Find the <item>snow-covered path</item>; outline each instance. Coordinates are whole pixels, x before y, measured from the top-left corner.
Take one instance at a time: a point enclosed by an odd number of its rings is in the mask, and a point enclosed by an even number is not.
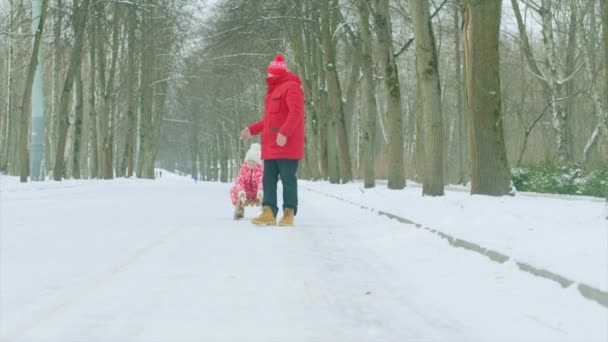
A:
[[[229,184],[197,183],[179,177],[155,181],[71,182],[9,187],[0,193],[0,341],[380,341],[608,341],[608,309],[582,298],[573,287],[568,289],[517,270],[515,266],[500,265],[461,249],[453,248],[433,235],[314,192],[306,191],[306,182],[301,185],[299,214],[294,228],[252,226],[247,220],[233,221],[228,195]],[[250,208],[245,217],[253,217],[258,211]]]

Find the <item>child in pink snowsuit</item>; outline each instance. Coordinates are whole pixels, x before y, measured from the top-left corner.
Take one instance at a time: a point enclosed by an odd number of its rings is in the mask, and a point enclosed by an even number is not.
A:
[[[261,158],[261,148],[260,144],[255,143],[250,146],[250,148],[246,155],[245,160],[239,172],[234,185],[230,191],[231,200],[235,208],[234,218],[239,219],[244,217],[244,206],[249,205],[260,206],[263,196],[263,166]]]

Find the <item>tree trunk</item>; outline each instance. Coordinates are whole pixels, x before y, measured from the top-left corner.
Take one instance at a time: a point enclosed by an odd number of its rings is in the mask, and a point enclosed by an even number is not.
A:
[[[462,41],[460,33],[460,29],[461,21],[460,17],[461,9],[461,0],[454,1],[454,23],[453,27],[455,38],[455,65],[457,108],[458,149],[458,184],[464,185],[468,183],[468,178],[466,152],[467,141],[466,138],[466,118],[465,111],[463,107],[463,100],[464,96],[463,91],[462,66],[461,47]]]
[[[555,133],[555,149],[558,163],[563,164],[572,160],[572,156],[568,152],[569,140],[572,135],[569,130],[571,126],[568,121],[569,120],[559,95],[561,86],[574,75],[560,76],[559,72],[560,68],[557,64],[556,49],[554,40],[552,0],[542,0],[539,11],[542,21],[542,30],[545,59],[544,64],[547,71],[543,72],[537,63],[537,59],[533,55],[519,7],[519,2],[516,0],[511,0],[522,43],[522,49],[524,50],[528,64],[532,72],[540,82],[543,88],[547,101],[548,105],[551,109],[553,121],[553,129]]]
[[[20,112],[19,107],[17,106],[23,94],[14,90],[25,89],[25,80],[21,77],[15,77],[21,71],[27,68],[26,63],[26,58],[20,58],[20,52],[23,53],[31,47],[31,41],[24,39],[17,40],[12,38],[12,49],[11,54],[13,57],[11,63],[12,64],[10,76],[11,90],[8,95],[12,97],[10,105],[7,151],[7,173],[13,176],[20,176],[20,170]],[[27,12],[24,6],[24,0],[11,1],[12,27],[12,32],[17,31],[18,34],[26,34],[32,30],[28,25],[29,21],[24,17]]]
[[[154,72],[155,58],[153,42],[153,27],[150,16],[145,16],[143,23],[142,42],[141,51],[142,55],[141,74],[141,85],[142,89],[141,98],[142,107],[141,112],[141,119],[139,125],[139,132],[140,142],[138,160],[138,177],[153,179],[153,172],[151,176],[147,163],[152,137],[152,125],[153,95],[152,81]]]
[[[54,28],[54,44],[52,80],[51,113],[49,120],[49,132],[48,130],[49,141],[46,152],[46,164],[47,172],[51,172],[53,168],[57,141],[58,141],[58,131],[57,127],[58,119],[58,106],[60,99],[60,90],[61,51],[61,40],[63,13],[62,0],[56,0],[56,5]]]
[[[118,4],[113,4],[112,47],[109,73],[106,80],[107,61],[106,60],[104,39],[97,39],[97,61],[99,73],[98,81],[99,83],[99,88],[102,92],[101,100],[101,109],[99,117],[100,127],[98,138],[100,145],[99,154],[100,152],[100,159],[101,173],[105,179],[113,179],[112,144],[112,99],[114,95],[114,81],[116,72],[116,68],[118,49],[119,15]],[[101,22],[104,16],[100,15],[98,18],[98,28],[103,27]],[[98,11],[103,15],[105,11],[102,6]]]
[[[570,79],[565,86],[565,116],[570,119],[568,123],[567,131],[569,135],[567,141],[567,145],[566,147],[568,155],[573,156],[574,147],[573,145],[574,141],[573,136],[573,122],[576,117],[575,112],[575,98],[574,100],[575,87],[574,80]],[[575,71],[577,45],[576,24],[576,19],[575,12],[572,7],[570,10],[570,19],[568,37],[568,41],[566,57],[566,67],[565,69],[566,75],[572,75]]]
[[[137,102],[134,89],[137,75],[135,63],[136,43],[135,29],[137,24],[135,9],[131,7],[129,11],[127,23],[128,36],[127,69],[127,126],[125,140],[126,138],[125,148],[123,158],[123,166],[126,177],[131,177],[134,172],[134,155],[135,123],[137,108]]]
[[[360,30],[362,49],[362,67],[363,73],[362,92],[364,100],[365,123],[363,125],[363,134],[361,138],[363,142],[363,155],[364,159],[361,161],[364,165],[363,169],[364,173],[364,188],[375,188],[375,150],[376,130],[377,108],[374,81],[372,51],[372,39],[369,24],[369,18],[370,14],[368,0],[359,0],[359,14]]]
[[[336,154],[336,157],[330,156],[330,163],[336,158],[339,160],[339,177],[343,183],[352,181],[352,172],[344,119],[344,110],[342,98],[342,93],[336,67],[335,43],[332,39],[330,31],[331,27],[335,25],[338,9],[333,5],[330,12],[329,1],[321,1],[320,13],[321,17],[321,32],[324,52],[325,56],[324,60],[326,81],[329,94],[329,130],[328,141],[330,154]],[[330,181],[337,182],[336,175],[330,172]]]
[[[76,68],[80,66],[81,62],[81,57],[84,33],[88,11],[89,0],[82,0],[78,7],[74,7],[73,19],[75,35],[74,42],[74,46],[70,55],[70,61],[58,109],[59,119],[59,123],[58,127],[59,133],[59,137],[57,146],[53,176],[54,180],[59,181],[63,178],[64,170],[64,153],[66,144],[68,123],[68,101],[74,83],[74,79]]]
[[[89,53],[90,61],[89,65],[90,71],[90,77],[89,110],[89,121],[90,125],[89,129],[90,135],[90,142],[89,146],[90,150],[90,177],[94,179],[98,178],[99,161],[98,150],[98,139],[97,135],[98,127],[97,123],[98,117],[96,107],[96,44],[95,40],[97,39],[96,26],[91,24],[90,35],[89,34],[90,49]]]
[[[116,70],[118,55],[119,42],[118,38],[119,34],[120,10],[119,4],[115,3],[113,4],[114,12],[113,10],[112,48],[111,63],[107,85],[104,95],[104,124],[105,133],[103,139],[103,161],[104,179],[113,179],[113,132],[114,120],[112,120],[112,101],[115,95],[114,94]]]
[[[604,80],[604,95],[603,97],[605,101],[605,108],[608,108],[608,1],[604,0],[605,1],[601,1],[602,19],[603,34],[604,52],[604,71],[605,75]],[[608,213],[608,192],[606,194],[606,202],[607,208],[606,212]],[[607,214],[605,219],[608,219],[608,214]]]
[[[357,98],[361,69],[361,44],[360,39],[351,32],[352,42],[351,67],[346,94],[346,102],[344,106],[345,120],[345,127],[349,127],[346,133],[346,139],[349,143],[347,147],[351,168],[351,173],[359,169],[356,166],[356,161],[351,158],[351,156],[356,159],[358,155],[358,143],[359,139],[358,134],[359,133],[357,115],[356,116]],[[354,177],[360,177],[360,175],[354,175]]]
[[[5,116],[0,126],[0,173],[4,173],[8,171],[9,149],[8,147],[10,143],[10,134],[12,106],[13,64],[13,39],[11,35],[8,35],[7,40],[7,49],[8,53],[6,61],[7,66],[6,81],[7,88],[6,99],[6,109]],[[13,20],[14,6],[11,0],[10,5],[8,19],[8,28],[9,32],[13,32]]]
[[[596,82],[597,78],[595,74],[594,46],[595,42],[594,37],[589,37],[583,24],[586,16],[580,12],[574,3],[572,7],[576,13],[579,35],[583,41],[584,52],[583,53],[585,68],[587,72],[587,76],[590,81],[590,95],[592,102],[593,110],[597,117],[597,123],[583,150],[583,163],[588,162],[590,151],[596,144],[601,150],[605,148],[605,142],[598,143],[601,139],[605,140],[608,135],[608,112],[604,106],[600,97],[600,85]],[[589,15],[595,16],[593,9]],[[593,26],[590,31],[594,31]]]
[[[545,51],[545,63],[550,69],[544,74],[548,81],[549,95],[553,120],[553,127],[555,131],[555,138],[557,158],[559,164],[564,164],[572,160],[568,152],[569,139],[571,135],[568,130],[570,126],[563,106],[560,101],[559,96],[561,85],[558,74],[556,48],[555,46],[553,24],[553,15],[552,2],[555,0],[542,0],[541,11],[542,22],[543,24],[542,32]]]
[[[423,195],[440,196],[444,195],[443,182],[443,129],[441,103],[441,92],[439,78],[437,53],[429,10],[428,0],[410,0],[410,8],[413,21],[416,49],[416,66],[418,85],[419,113],[423,118],[424,123],[423,188]]]
[[[387,108],[389,125],[388,150],[388,187],[391,189],[401,189],[405,187],[403,134],[402,117],[401,94],[397,67],[392,44],[392,31],[388,0],[374,0],[375,6],[375,12],[374,14],[376,34],[378,39],[378,52],[380,57],[381,67],[384,71],[384,81],[388,93],[387,104]]]
[[[81,178],[81,167],[80,169],[81,162],[80,158],[81,154],[83,138],[82,128],[83,114],[83,92],[82,69],[82,65],[79,65],[76,70],[75,81],[76,103],[75,112],[74,133],[73,156],[72,178],[79,179]]]
[[[608,1],[604,0],[605,1],[601,1],[602,21],[603,32],[602,34],[603,38],[604,50],[604,75],[605,73],[604,82],[604,104],[605,108],[608,108]],[[608,192],[607,194],[607,201],[608,199]]]
[[[27,182],[30,171],[29,158],[29,151],[28,147],[30,138],[29,131],[29,119],[32,114],[32,91],[36,70],[38,66],[39,49],[41,44],[42,37],[46,15],[47,0],[32,0],[32,4],[33,8],[37,7],[38,9],[33,11],[33,16],[39,11],[40,15],[39,18],[32,18],[34,22],[35,32],[31,57],[26,79],[24,94],[22,100],[22,108],[20,124],[20,182]]]
[[[465,9],[464,32],[467,92],[467,103],[471,118],[471,193],[500,196],[509,193],[510,177],[504,140],[503,125],[503,118],[501,110],[501,95],[499,53],[499,36],[501,5],[502,1],[479,1],[467,0]]]

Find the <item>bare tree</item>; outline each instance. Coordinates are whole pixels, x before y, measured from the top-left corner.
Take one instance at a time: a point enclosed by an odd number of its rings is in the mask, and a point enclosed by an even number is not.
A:
[[[127,126],[125,138],[126,142],[122,161],[121,174],[127,177],[131,177],[134,172],[134,152],[135,140],[137,103],[135,93],[135,84],[137,75],[135,63],[136,45],[136,25],[137,27],[135,8],[130,7],[127,17],[128,44],[127,67],[127,115]]]
[[[88,11],[89,0],[83,0],[79,3],[74,2],[74,7],[72,16],[75,34],[74,43],[70,57],[70,62],[58,109],[58,117],[59,123],[57,127],[59,133],[59,137],[57,146],[53,176],[54,180],[59,181],[63,178],[64,172],[64,155],[67,137],[68,117],[68,101],[74,82],[76,70],[80,65],[83,41],[87,15]]]
[[[509,193],[510,176],[504,140],[499,60],[499,35],[501,7],[502,1],[483,1],[467,0],[465,4],[464,37],[466,67],[467,101],[471,119],[471,193],[500,196]]]
[[[324,59],[326,71],[325,74],[328,86],[330,106],[330,118],[329,122],[332,134],[335,134],[335,138],[330,138],[329,144],[332,149],[337,146],[337,155],[339,162],[339,172],[342,183],[352,181],[352,177],[351,162],[348,147],[341,87],[336,68],[335,46],[336,44],[331,35],[337,26],[338,11],[337,0],[332,0],[330,9],[330,1],[320,1],[321,31],[323,46],[325,53]]]
[[[29,127],[31,114],[32,89],[34,81],[34,76],[39,63],[38,59],[46,15],[48,0],[44,0],[38,1],[32,0],[32,6],[39,5],[40,17],[32,19],[38,22],[34,36],[33,47],[28,70],[23,98],[20,126],[20,182],[27,182],[30,170],[29,163],[29,151],[28,147],[30,138],[29,133]]]
[[[72,177],[76,179],[81,179],[81,166],[80,168],[81,161],[80,157],[81,155],[83,139],[82,137],[83,133],[82,126],[83,118],[84,96],[83,92],[82,69],[82,65],[80,65],[76,68],[75,75],[75,91],[76,103],[75,112],[74,133],[74,137],[72,153],[73,154]]]
[[[389,0],[374,0],[374,18],[380,64],[384,72],[384,81],[388,93],[387,100],[387,109],[389,121],[388,166],[388,187],[391,189],[402,189],[405,185],[403,135],[402,118],[401,93],[397,66],[394,51],[392,44],[392,31],[391,18],[389,12]]]
[[[11,143],[11,129],[12,98],[13,78],[13,39],[11,34],[7,38],[7,52],[8,52],[6,60],[7,67],[6,76],[7,76],[6,83],[6,108],[5,117],[0,128],[0,172],[8,172],[9,152],[9,147]],[[10,33],[13,31],[14,13],[14,5],[13,0],[9,0],[9,6],[8,23],[7,27]]]
[[[464,95],[463,89],[462,68],[462,56],[461,51],[462,41],[460,28],[461,22],[461,12],[462,0],[455,0],[453,6],[453,14],[454,16],[453,25],[455,57],[454,65],[455,69],[456,85],[456,103],[458,139],[457,149],[458,153],[458,184],[466,184],[469,178],[467,172],[467,167],[466,148],[467,144],[466,137],[466,117],[463,102]]]
[[[542,69],[533,53],[519,7],[519,1],[515,0],[511,0],[519,30],[522,47],[525,53],[527,62],[532,72],[542,85],[549,105],[551,110],[553,121],[553,126],[555,133],[555,146],[558,162],[563,164],[572,160],[572,155],[569,153],[572,140],[571,126],[568,121],[570,120],[564,108],[563,101],[560,95],[562,86],[571,81],[576,71],[568,75],[564,75],[558,64],[557,51],[554,35],[553,19],[554,13],[554,1],[548,0],[542,0],[539,7],[529,5],[541,16],[542,22],[542,30],[544,50],[544,69]]]
[[[63,15],[64,17],[62,0],[56,0],[55,3],[53,33],[53,45],[54,49],[52,65],[52,77],[51,100],[51,109],[47,132],[48,137],[47,149],[45,154],[46,158],[46,167],[49,172],[52,171],[54,163],[54,159],[56,152],[56,147],[59,135],[57,127],[58,107],[60,99],[60,83],[61,59],[61,39],[63,23]]]
[[[362,64],[363,76],[362,89],[364,108],[363,110],[365,121],[363,125],[363,133],[361,138],[363,142],[363,155],[364,159],[361,161],[364,165],[364,187],[369,188],[375,187],[375,147],[376,131],[377,109],[374,81],[372,51],[372,41],[371,32],[369,27],[370,5],[368,0],[359,0],[359,10],[360,32],[362,48]]]
[[[418,115],[422,117],[424,122],[424,152],[423,195],[440,196],[444,195],[443,182],[443,125],[441,105],[441,91],[439,77],[437,52],[429,10],[429,0],[410,0],[410,6],[416,42],[416,70],[418,83],[419,111]]]
[[[605,151],[606,138],[608,137],[608,112],[601,99],[600,90],[600,85],[598,84],[595,69],[596,64],[595,55],[595,39],[591,38],[591,34],[587,34],[584,25],[585,16],[588,12],[590,17],[595,16],[594,5],[588,6],[589,11],[581,12],[574,0],[571,0],[573,13],[576,18],[578,32],[583,42],[584,53],[583,54],[587,76],[590,81],[590,93],[592,102],[593,110],[596,114],[597,123],[586,143],[583,152],[583,162],[587,162],[592,147],[599,143],[597,142],[603,139],[603,143],[600,144]],[[590,30],[594,30],[593,26]]]

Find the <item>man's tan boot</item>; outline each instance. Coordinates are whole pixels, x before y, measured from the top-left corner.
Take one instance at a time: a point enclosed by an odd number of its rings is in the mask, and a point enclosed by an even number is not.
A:
[[[258,225],[276,225],[276,219],[273,212],[272,208],[269,206],[263,206],[263,211],[261,215],[251,220],[252,223]]]
[[[279,223],[279,226],[293,226],[294,224],[295,217],[294,212],[294,210],[290,208],[285,208],[284,210],[284,214],[282,218]]]

